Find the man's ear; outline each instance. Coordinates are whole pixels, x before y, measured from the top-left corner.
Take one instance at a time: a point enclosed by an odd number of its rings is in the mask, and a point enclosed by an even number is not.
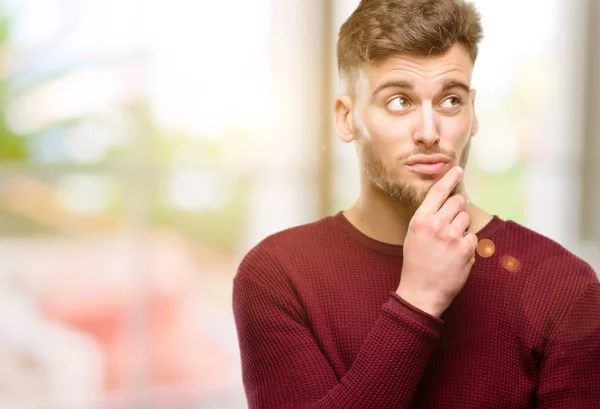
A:
[[[478,134],[479,130],[479,124],[475,108],[476,90],[472,89],[474,90],[471,90],[471,100],[473,112],[473,119],[471,132],[471,136],[474,136]]]
[[[353,127],[353,119],[352,114],[353,110],[353,102],[350,96],[344,94],[336,97],[334,104],[334,126],[339,138],[346,143],[352,142],[355,137]]]

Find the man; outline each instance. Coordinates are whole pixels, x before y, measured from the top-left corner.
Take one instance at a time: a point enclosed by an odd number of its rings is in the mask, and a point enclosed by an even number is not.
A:
[[[462,177],[472,138],[479,128],[474,110],[475,92],[469,85],[482,31],[478,14],[472,5],[456,0],[364,0],[339,31],[338,61],[342,92],[335,102],[335,127],[342,141],[355,143],[361,170],[360,198],[350,209],[310,224],[292,228],[266,238],[246,255],[234,280],[233,304],[242,358],[244,384],[250,408],[272,409],[297,408],[600,408],[600,282],[590,266],[553,241],[514,222],[491,215],[469,202]]]

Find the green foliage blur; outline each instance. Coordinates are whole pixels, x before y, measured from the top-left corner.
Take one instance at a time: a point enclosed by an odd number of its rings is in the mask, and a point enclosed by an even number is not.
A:
[[[6,68],[11,45],[11,16],[4,12],[4,3],[0,0],[0,69],[0,226],[3,236],[65,235],[59,226],[47,225],[34,217],[3,207],[3,185],[2,170],[11,169],[33,175],[37,183],[58,195],[61,181],[72,175],[86,175],[103,178],[110,186],[110,201],[104,210],[94,216],[116,220],[118,225],[125,226],[132,202],[143,202],[146,207],[144,223],[148,229],[160,228],[174,231],[189,240],[223,252],[232,252],[242,231],[250,183],[249,177],[229,173],[219,168],[227,146],[240,137],[237,133],[224,135],[220,138],[202,138],[159,129],[152,114],[152,108],[143,93],[130,104],[114,108],[134,126],[124,144],[107,150],[100,158],[92,163],[76,163],[64,156],[48,162],[38,160],[34,151],[39,138],[48,128],[24,135],[17,134],[8,126],[6,116],[10,101],[62,76],[66,77],[76,71],[67,69],[22,89],[15,86],[16,82]],[[222,196],[217,205],[186,210],[169,200],[171,179],[180,169],[193,169],[205,173],[216,180]],[[57,135],[55,144],[61,145],[63,138],[73,127],[91,120],[102,123],[103,118],[75,117],[48,125]]]
[[[5,115],[0,115],[0,163],[7,162],[26,162],[26,139],[12,132],[7,125]],[[0,15],[0,112],[6,112],[7,100],[7,90],[8,86],[7,79],[4,74],[6,62],[7,47],[9,39],[10,29],[9,25],[10,21],[7,15],[3,11]],[[2,1],[0,1],[0,8],[4,11],[4,6]]]

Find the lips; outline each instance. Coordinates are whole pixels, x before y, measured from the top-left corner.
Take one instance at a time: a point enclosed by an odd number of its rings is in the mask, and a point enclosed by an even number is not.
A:
[[[418,173],[430,175],[434,175],[439,173],[443,171],[449,163],[449,158],[443,155],[418,155],[410,158],[407,162],[408,167],[413,171]]]
[[[448,162],[439,162],[435,163],[418,163],[409,166],[410,169],[416,172],[424,174],[433,175],[440,173],[446,166]]]

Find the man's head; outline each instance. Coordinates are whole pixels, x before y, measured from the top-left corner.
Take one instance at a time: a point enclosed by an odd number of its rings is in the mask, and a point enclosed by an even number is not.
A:
[[[474,110],[475,91],[470,88],[473,66],[477,56],[477,47],[482,35],[479,16],[473,6],[458,0],[363,0],[357,9],[340,29],[338,44],[338,66],[342,93],[335,101],[335,125],[340,138],[346,142],[355,141],[361,167],[362,177],[372,185],[407,207],[415,208],[419,206],[432,184],[454,165],[466,166],[471,138],[477,131],[478,125]],[[422,161],[436,160],[447,161],[445,165],[420,165]],[[436,159],[433,154],[443,155]]]

